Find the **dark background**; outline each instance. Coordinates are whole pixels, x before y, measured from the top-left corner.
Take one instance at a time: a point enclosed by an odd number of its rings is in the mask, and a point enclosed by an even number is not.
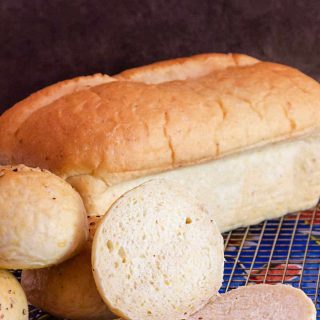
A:
[[[113,74],[130,67],[146,64],[157,60],[190,55],[205,52],[241,52],[263,59],[285,63],[299,68],[314,77],[320,80],[320,0],[174,0],[90,0],[0,0],[0,112],[36,90],[58,81],[75,76],[100,72]]]

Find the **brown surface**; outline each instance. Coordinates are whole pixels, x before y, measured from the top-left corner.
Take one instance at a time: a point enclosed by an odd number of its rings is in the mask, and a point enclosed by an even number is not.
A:
[[[70,80],[66,80],[45,88],[33,94],[27,98],[16,104],[14,108],[12,108],[0,117],[0,126],[1,132],[6,133],[0,135],[0,143],[1,147],[0,158],[0,163],[6,163],[11,164],[10,160],[9,160],[11,149],[14,144],[15,135],[21,124],[28,119],[30,115],[39,109],[48,105],[62,96],[67,95],[73,92],[76,92],[87,87],[98,85],[107,82],[114,80],[106,75],[97,74],[95,75],[75,78]]]

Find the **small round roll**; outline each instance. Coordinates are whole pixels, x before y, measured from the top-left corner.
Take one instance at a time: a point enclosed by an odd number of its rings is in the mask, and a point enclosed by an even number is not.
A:
[[[21,286],[14,276],[9,272],[4,270],[0,270],[0,320],[28,320],[28,305],[26,297],[24,292]]]
[[[94,238],[92,253],[92,260],[94,277],[101,296],[115,314],[125,319],[168,319],[172,320],[185,319],[205,305],[221,286],[223,273],[223,241],[219,230],[207,211],[194,199],[185,193],[181,187],[163,180],[155,180],[146,183],[128,192],[116,201],[100,222]]]
[[[85,249],[78,255],[59,265],[47,268],[34,270],[23,270],[21,278],[21,283],[26,293],[29,302],[33,305],[57,317],[81,320],[103,320],[117,318],[108,309],[106,305],[101,298],[96,288],[92,273],[91,262],[91,245],[89,242]]]
[[[85,209],[79,194],[67,183],[62,179],[47,171],[38,169],[33,169],[22,165],[16,166],[0,166],[0,267],[7,269],[21,269],[40,268],[60,263],[77,253],[84,245],[88,236],[88,227]]]

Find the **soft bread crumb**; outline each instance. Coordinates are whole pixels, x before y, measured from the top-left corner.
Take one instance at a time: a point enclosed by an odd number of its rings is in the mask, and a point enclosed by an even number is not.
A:
[[[190,318],[189,320],[257,320],[316,320],[316,310],[313,303],[302,290],[294,288],[290,286],[281,284],[275,285],[270,285],[263,284],[244,287],[240,287],[225,294],[213,298],[209,304]]]
[[[94,276],[99,292],[114,313],[127,319],[181,319],[193,313],[204,305],[212,295],[221,286],[223,269],[223,241],[216,225],[207,212],[199,203],[185,192],[182,187],[164,180],[157,180],[148,182],[130,191],[117,200],[100,223],[94,238],[92,257]]]

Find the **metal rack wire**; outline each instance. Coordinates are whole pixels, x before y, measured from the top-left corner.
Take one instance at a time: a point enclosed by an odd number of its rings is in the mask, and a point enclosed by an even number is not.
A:
[[[320,267],[320,205],[311,210],[301,212],[297,214],[290,214],[277,220],[266,221],[258,225],[232,231],[224,235],[225,243],[225,260],[224,281],[221,291],[222,293],[243,285],[248,285],[260,283],[267,283],[271,284],[280,283],[288,284],[301,289],[314,301],[317,309],[317,319],[320,319],[320,301],[319,297]]]
[[[258,225],[248,227],[232,231],[223,235],[225,242],[225,258],[224,281],[220,292],[223,293],[239,286],[261,283],[267,283],[271,284],[280,283],[288,284],[301,289],[314,301],[317,309],[317,319],[320,319],[320,299],[319,295],[320,271],[320,204],[313,209],[301,212],[297,214],[289,214],[279,219],[266,221]],[[31,307],[30,314],[30,320],[54,320],[55,318],[49,316]]]

